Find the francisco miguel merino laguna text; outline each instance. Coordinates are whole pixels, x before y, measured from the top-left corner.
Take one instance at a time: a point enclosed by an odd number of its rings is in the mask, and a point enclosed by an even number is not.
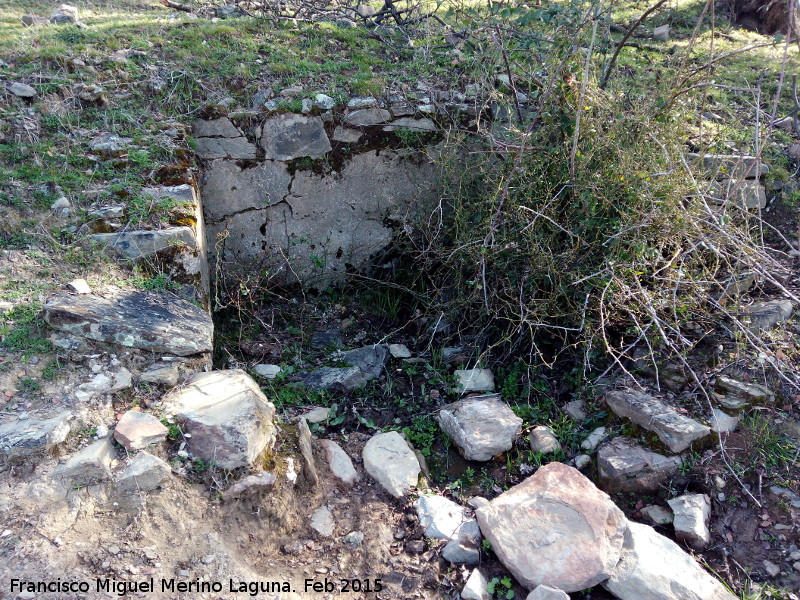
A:
[[[13,578],[10,582],[10,592],[51,593],[87,593],[92,589],[97,592],[111,593],[121,597],[131,593],[153,593],[156,589],[154,577],[145,580],[137,581],[120,581],[106,578],[94,580],[93,584],[88,581],[63,581],[59,578],[49,581],[29,581]],[[303,581],[304,592],[333,592],[338,587],[341,592],[380,592],[383,588],[381,578],[349,579],[331,580],[324,578],[321,582],[310,578]],[[225,591],[229,593],[244,593],[253,597],[259,594],[279,592],[296,592],[288,581],[237,581],[228,578],[228,585]],[[159,582],[159,592],[164,593],[219,593],[223,591],[223,583],[216,581],[180,581],[162,578]]]

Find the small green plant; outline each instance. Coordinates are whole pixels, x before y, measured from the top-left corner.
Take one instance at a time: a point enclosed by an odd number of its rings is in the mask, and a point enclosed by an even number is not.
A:
[[[513,583],[510,577],[505,576],[501,578],[495,577],[490,580],[487,585],[487,590],[493,597],[509,600],[514,599],[515,593],[512,587]]]
[[[24,377],[19,380],[20,385],[22,393],[32,393],[38,391],[41,387],[41,385],[36,379],[28,377]]]
[[[171,423],[168,419],[162,417],[161,422],[168,430],[167,438],[173,441],[177,439],[181,435],[181,431],[179,427],[175,423]]]

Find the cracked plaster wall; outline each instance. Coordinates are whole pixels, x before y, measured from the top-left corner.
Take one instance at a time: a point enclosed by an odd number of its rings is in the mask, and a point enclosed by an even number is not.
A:
[[[276,282],[287,283],[301,282],[306,287],[322,288],[342,282],[347,271],[367,268],[373,255],[390,244],[396,232],[416,210],[418,203],[435,193],[435,170],[422,152],[411,151],[373,150],[352,155],[339,172],[320,174],[305,170],[291,172],[286,162],[264,159],[253,166],[241,166],[233,159],[214,159],[205,171],[202,192],[210,259],[223,262],[225,270],[267,270]]]

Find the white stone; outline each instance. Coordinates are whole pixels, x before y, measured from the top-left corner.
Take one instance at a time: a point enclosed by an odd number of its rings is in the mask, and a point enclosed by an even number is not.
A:
[[[710,575],[688,554],[672,541],[656,532],[652,527],[629,521],[620,561],[608,580],[601,585],[621,600],[736,600],[736,596],[726,590],[724,585]]]
[[[485,461],[500,453],[510,450],[521,429],[522,419],[516,416],[512,410],[496,396],[488,397],[472,397],[442,407],[437,417],[440,427],[451,438],[461,454],[468,460]]]
[[[739,422],[739,418],[731,416],[721,410],[714,408],[710,424],[711,430],[715,432],[728,433],[735,431],[738,427]]]
[[[421,469],[416,455],[399,433],[393,431],[374,435],[365,445],[363,452],[363,464],[368,473],[387,491],[396,498],[401,498],[417,485],[419,474]]]
[[[388,348],[390,353],[393,358],[399,358],[397,359],[408,358],[412,356],[410,351],[405,345],[401,344],[389,344]]]
[[[530,592],[525,600],[569,600],[569,596],[564,591],[554,588],[548,586],[540,585]]]
[[[540,453],[551,453],[561,450],[561,445],[550,427],[543,425],[535,427],[531,432],[530,437],[530,445],[533,452]]]
[[[330,415],[330,409],[326,407],[316,407],[298,417],[303,419],[309,423],[316,424],[324,421],[328,419]]]
[[[372,97],[361,97],[359,98],[354,98],[349,100],[347,104],[347,108],[352,109],[360,109],[373,107],[377,104],[377,100]]]
[[[67,286],[73,293],[80,294],[90,294],[93,292],[85,279],[74,279],[67,284]]]
[[[419,518],[420,526],[424,528],[426,537],[437,539],[449,539],[460,538],[466,535],[474,538],[479,535],[477,521],[468,515],[466,510],[458,504],[442,496],[436,495],[420,496],[414,504]]]
[[[277,365],[271,364],[258,364],[253,367],[253,371],[258,375],[267,379],[275,379],[281,371],[281,367]]]
[[[310,524],[311,528],[323,537],[329,537],[333,535],[335,524],[333,515],[327,506],[322,506],[315,511],[312,515]]]
[[[7,460],[12,460],[25,457],[40,452],[45,452],[65,441],[70,431],[69,421],[72,417],[71,413],[65,412],[49,419],[29,418],[9,421],[0,425],[0,459]]]
[[[114,376],[113,384],[108,393],[114,393],[132,387],[132,374],[127,368],[121,367],[119,371]]]
[[[468,578],[461,592],[461,598],[464,600],[491,600],[492,596],[487,590],[488,582],[486,578],[478,569],[474,569]]]
[[[677,539],[686,543],[696,550],[704,550],[710,541],[710,531],[708,527],[710,516],[710,498],[704,494],[688,494],[667,501],[674,514],[673,525],[675,529],[675,534]]]
[[[140,377],[140,381],[172,387],[178,383],[180,372],[179,373],[180,363],[172,363],[174,364],[157,365],[142,373]]]
[[[336,105],[335,99],[325,94],[319,93],[315,95],[314,101],[315,105],[322,110],[329,110],[333,109]]]
[[[470,369],[468,370],[456,370],[454,374],[458,381],[457,385],[459,393],[464,394],[471,392],[490,392],[494,390],[494,377],[490,369]]]
[[[319,444],[324,448],[330,469],[333,475],[347,485],[353,485],[359,478],[350,458],[344,450],[334,440],[320,440]]]
[[[602,442],[605,437],[606,433],[606,427],[598,427],[590,433],[588,437],[582,442],[581,447],[583,449],[590,452],[596,449],[598,445]]]
[[[15,82],[9,87],[9,91],[13,94],[18,97],[25,98],[34,98],[37,94],[36,90],[32,86],[19,82]]]
[[[578,470],[582,470],[590,464],[592,460],[590,455],[585,454],[581,454],[574,457],[574,465]]]

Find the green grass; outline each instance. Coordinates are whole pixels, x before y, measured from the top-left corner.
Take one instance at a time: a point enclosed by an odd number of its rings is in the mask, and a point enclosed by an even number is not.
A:
[[[25,355],[48,352],[53,349],[50,341],[44,337],[47,327],[41,315],[41,305],[34,303],[19,304],[11,311],[4,316],[5,323],[0,324],[0,346],[14,352],[21,352]]]

